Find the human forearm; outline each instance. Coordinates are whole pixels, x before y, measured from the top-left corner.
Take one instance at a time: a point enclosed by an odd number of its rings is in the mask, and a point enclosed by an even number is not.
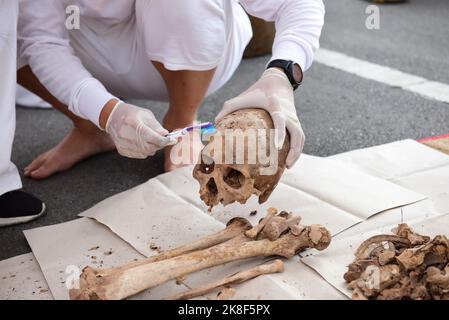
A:
[[[287,60],[291,60],[299,64],[303,72],[309,68],[313,60],[314,52],[319,46],[319,39],[324,21],[324,6],[322,0],[240,0],[241,3],[248,13],[268,21],[275,21],[276,29],[276,34],[273,46],[273,54],[271,60],[280,59]]]

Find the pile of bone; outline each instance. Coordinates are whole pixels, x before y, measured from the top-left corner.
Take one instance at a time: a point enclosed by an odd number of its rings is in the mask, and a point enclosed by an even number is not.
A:
[[[277,256],[289,258],[308,248],[323,250],[329,245],[331,238],[329,231],[321,225],[315,225],[305,226],[300,224],[300,218],[285,212],[277,213],[276,209],[270,208],[266,216],[254,227],[245,219],[240,217],[231,219],[224,230],[176,248],[162,252],[158,255],[117,267],[106,269],[95,269],[88,266],[84,268],[80,278],[80,288],[70,290],[70,298],[75,299],[123,299],[173,279],[182,279],[187,275],[208,268],[239,260],[251,258]],[[276,261],[270,264],[258,266],[195,289],[167,298],[172,299],[184,299],[191,298],[234,283],[240,283],[262,274],[284,271],[282,261]]]
[[[352,291],[352,299],[382,299],[386,300],[399,299],[413,299],[419,300],[424,299],[449,300],[449,242],[445,235],[438,235],[432,238],[415,233],[405,224],[401,224],[393,230],[394,235],[379,235],[369,238],[360,245],[355,254],[356,258],[354,262],[350,264],[343,278],[349,283],[349,287]]]

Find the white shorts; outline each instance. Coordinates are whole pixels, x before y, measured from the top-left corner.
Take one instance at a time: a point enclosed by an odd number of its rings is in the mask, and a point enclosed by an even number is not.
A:
[[[206,0],[192,2],[183,0],[157,1],[135,0],[135,15],[117,30],[110,29],[102,30],[81,27],[77,32],[70,32],[70,43],[76,54],[81,60],[86,69],[106,87],[110,93],[118,97],[167,101],[168,95],[164,81],[150,60],[161,62],[168,70],[205,70],[217,68],[207,94],[213,93],[227,82],[233,74],[241,61],[244,50],[252,36],[251,26],[247,14],[236,1],[217,1],[222,7],[220,12],[212,7],[204,8]],[[90,23],[86,17],[86,21],[81,20],[81,25]],[[195,2],[198,8],[191,9]],[[207,17],[201,16],[206,11]]]

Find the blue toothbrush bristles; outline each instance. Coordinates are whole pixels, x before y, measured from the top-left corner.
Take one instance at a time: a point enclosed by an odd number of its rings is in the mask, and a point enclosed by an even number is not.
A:
[[[202,123],[183,129],[188,132],[196,129],[200,129],[202,134],[211,134],[216,132],[216,130],[212,122],[204,122],[206,123]]]
[[[176,138],[181,136],[187,133],[188,132],[195,130],[201,130],[201,134],[206,135],[212,134],[216,132],[216,128],[214,126],[212,122],[204,122],[206,123],[201,123],[197,124],[184,128],[180,130],[176,130],[168,134],[168,136],[174,137]]]
[[[202,129],[201,127],[201,133],[204,135],[208,135],[213,134],[217,131],[215,127],[212,123],[207,124],[209,125],[203,127]]]
[[[193,130],[196,129],[207,130],[211,128],[215,129],[212,122],[204,122],[206,123],[201,123],[184,128],[184,130],[188,131],[188,132]]]

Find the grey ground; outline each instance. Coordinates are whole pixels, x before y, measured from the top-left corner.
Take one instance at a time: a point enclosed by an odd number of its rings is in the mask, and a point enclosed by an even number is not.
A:
[[[313,155],[326,156],[358,148],[371,146],[407,138],[415,139],[449,132],[449,105],[426,99],[405,91],[353,76],[316,63],[307,73],[304,84],[296,95],[296,104],[306,135],[305,152]],[[449,83],[449,2],[445,0],[411,0],[405,4],[381,5],[381,30],[370,31],[365,28],[365,7],[371,3],[361,0],[326,0],[326,22],[321,42],[323,48],[339,51],[355,57],[391,67],[433,80]],[[110,153],[86,160],[67,172],[56,175],[44,181],[35,181],[23,178],[24,188],[44,200],[48,208],[46,215],[38,220],[28,224],[0,229],[0,260],[30,251],[21,230],[58,223],[75,219],[77,214],[103,199],[141,183],[163,172],[161,153],[148,160],[132,160]],[[25,109],[17,108],[17,127],[13,150],[13,160],[21,170],[37,155],[55,145],[69,130],[70,124],[62,115],[52,110]],[[237,72],[228,84],[216,94],[207,98],[200,112],[200,120],[211,120],[226,99],[234,97],[256,80],[262,71],[268,57],[243,61]],[[144,101],[138,103],[149,107],[161,118],[166,108],[165,104]]]

